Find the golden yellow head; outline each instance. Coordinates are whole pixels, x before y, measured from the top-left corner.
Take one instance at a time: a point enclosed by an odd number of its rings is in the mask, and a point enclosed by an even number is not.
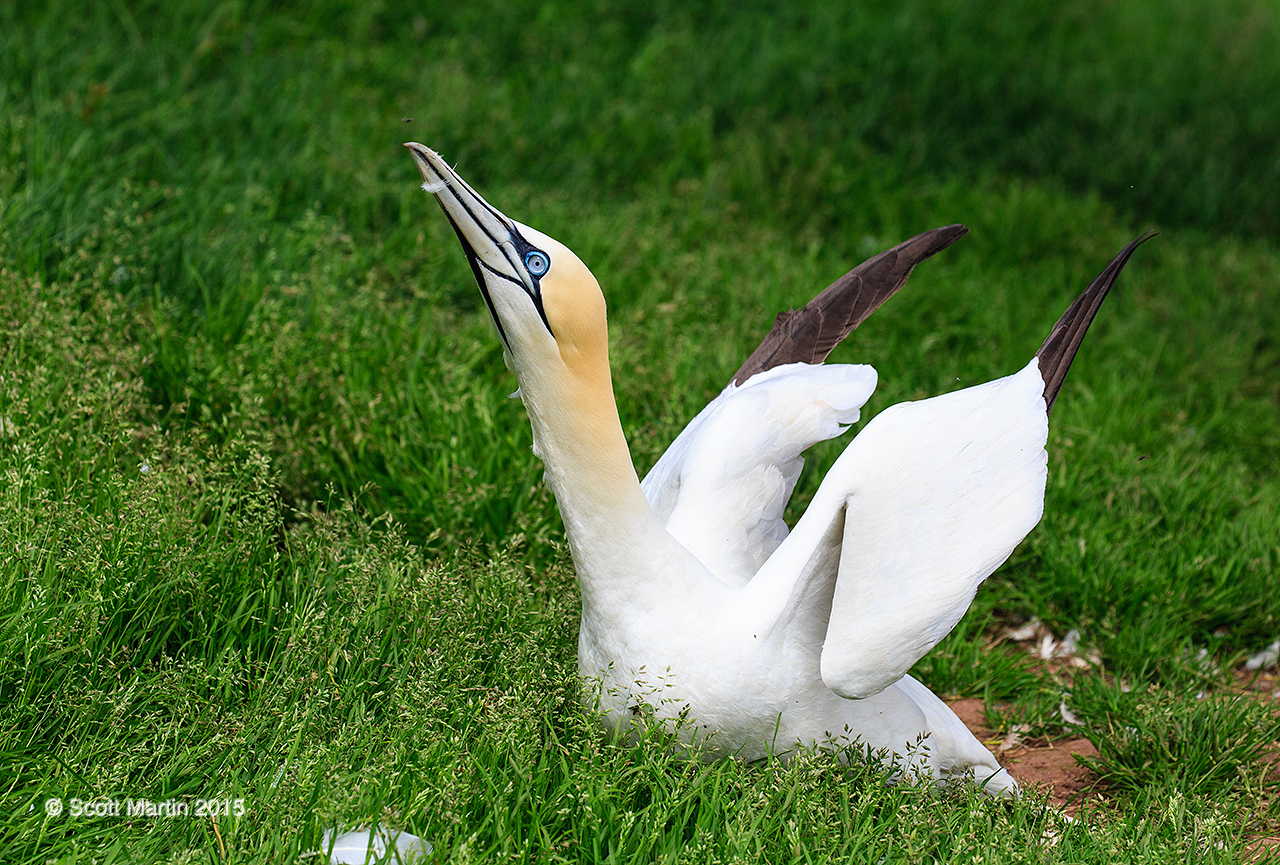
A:
[[[435,152],[419,144],[407,144],[424,178],[423,189],[435,195],[458,235],[503,343],[515,362],[517,375],[523,370],[554,368],[556,357],[574,373],[607,371],[607,324],[604,297],[594,276],[573,252],[549,236],[509,219],[478,196]]]
[[[625,506],[652,519],[652,511],[641,492],[618,417],[609,368],[606,305],[599,284],[583,262],[568,248],[541,232],[511,220],[483,200],[438,155],[420,144],[407,144],[424,178],[423,188],[436,197],[459,238],[520,385],[520,393],[532,425],[535,451],[547,465],[547,477],[563,508],[582,497],[572,491],[590,490],[591,511],[607,500],[609,507]]]
[[[598,282],[583,262],[570,250],[562,244],[536,230],[517,224],[517,228],[531,241],[536,243],[550,257],[550,267],[538,282],[545,322],[555,340],[560,357],[569,368],[577,368],[584,364],[607,363],[608,340],[606,303]]]

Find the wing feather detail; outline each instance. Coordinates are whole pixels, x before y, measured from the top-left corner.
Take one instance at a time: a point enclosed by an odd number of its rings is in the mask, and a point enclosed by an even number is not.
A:
[[[741,385],[754,376],[780,365],[798,362],[820,365],[836,346],[891,297],[903,287],[915,266],[948,246],[969,231],[964,225],[955,224],[926,231],[887,250],[862,263],[835,281],[801,309],[779,313],[771,330],[734,375],[732,382]]]
[[[1157,232],[1151,231],[1143,234],[1127,245],[1062,315],[1037,353],[1045,383],[1044,395],[1047,411],[1051,411],[1074,357],[1102,303],[1129,259],[1138,246],[1155,236]]]
[[[732,585],[744,585],[789,534],[783,515],[803,465],[802,452],[817,442],[838,436],[859,418],[860,410],[875,388],[877,374],[869,365],[812,365],[796,362],[757,374],[741,386],[731,384],[683,430],[642,482],[642,489],[666,529],[721,580]]]
[[[981,582],[1003,563],[1041,518],[1047,470],[1047,415],[1038,363],[1035,359],[1016,375],[926,400],[892,406],[872,420],[842,455],[822,485],[840,484],[845,500],[844,535],[820,667],[824,683],[842,697],[868,698],[893,683],[949,632],[964,614]]]

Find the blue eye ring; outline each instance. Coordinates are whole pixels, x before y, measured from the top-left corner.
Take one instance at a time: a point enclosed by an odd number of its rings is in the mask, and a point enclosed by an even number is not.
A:
[[[538,278],[546,274],[550,267],[550,258],[544,253],[537,250],[532,250],[525,254],[524,261],[525,265],[529,272],[533,277]]]

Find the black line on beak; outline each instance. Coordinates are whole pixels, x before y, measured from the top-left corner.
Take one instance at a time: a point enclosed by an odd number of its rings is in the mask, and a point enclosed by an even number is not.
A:
[[[486,235],[498,250],[505,251],[504,242],[509,242],[514,246],[523,248],[518,250],[518,261],[506,260],[516,269],[524,267],[522,257],[535,248],[525,240],[509,219],[486,202],[462,178],[451,172],[446,177],[428,163],[428,167],[445,186],[436,194],[438,202],[441,191],[448,190],[457,204],[470,216],[473,225]],[[530,297],[541,320],[551,336],[556,338],[546,314],[541,295],[539,279],[529,274],[534,286],[533,292],[522,281],[496,271],[480,259],[441,200],[441,207],[460,241],[479,287],[504,344],[510,351],[510,346],[485,283],[481,268],[516,285]],[[496,238],[484,225],[468,202],[453,189],[455,183],[466,189],[476,201],[507,229],[507,239]]]
[[[500,319],[486,286],[481,268],[481,263],[468,241],[446,209],[441,207],[461,244],[466,258],[495,325],[505,348],[510,352],[511,347]]]

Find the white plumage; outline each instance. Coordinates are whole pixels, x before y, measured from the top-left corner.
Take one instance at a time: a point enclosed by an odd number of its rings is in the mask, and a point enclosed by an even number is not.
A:
[[[803,467],[802,452],[820,441],[836,437],[859,419],[861,408],[873,392],[877,378],[874,369],[865,365],[813,365],[796,363],[780,366],[754,376],[741,386],[731,383],[688,424],[643,480],[642,489],[665,528],[720,579],[731,585],[745,585],[789,534],[782,515]]]
[[[409,144],[424,180],[458,233],[514,371],[566,530],[583,598],[578,664],[607,726],[625,731],[639,715],[668,723],[704,756],[733,755],[749,761],[803,747],[851,744],[899,756],[907,769],[936,778],[970,777],[994,794],[1015,792],[1017,785],[948,707],[906,672],[958,622],[980,585],[1037,523],[1043,510],[1048,413],[1085,330],[1139,239],[1129,246],[1064,314],[1034,359],[1018,373],[975,387],[887,409],[867,424],[829,471],[802,518],[789,533],[781,516],[801,470],[803,450],[853,424],[877,383],[869,366],[821,365],[831,348],[904,283],[911,267],[965,233],[960,225],[924,233],[854,269],[798,313],[785,314],[728,387],[687,426],[642,483],[637,481],[612,395],[603,295],[588,269],[564,245],[494,210],[430,149]]]

